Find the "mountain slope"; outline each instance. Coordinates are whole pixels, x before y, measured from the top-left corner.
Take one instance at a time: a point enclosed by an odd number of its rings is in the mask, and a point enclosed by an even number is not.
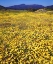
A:
[[[5,7],[0,5],[0,10],[5,9]]]
[[[45,7],[41,5],[32,4],[34,5],[28,5],[22,4],[20,5],[16,5],[8,7],[8,8],[13,9],[19,10],[22,9],[30,9],[28,8],[36,9],[40,9]]]
[[[49,6],[48,6],[45,8],[53,10],[53,5]]]

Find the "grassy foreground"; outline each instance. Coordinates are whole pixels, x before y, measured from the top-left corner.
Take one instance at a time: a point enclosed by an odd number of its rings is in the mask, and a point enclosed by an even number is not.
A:
[[[0,11],[0,64],[53,64],[53,12],[51,11],[45,13],[43,12],[44,13],[39,12],[35,12],[19,11],[3,11],[5,12]]]

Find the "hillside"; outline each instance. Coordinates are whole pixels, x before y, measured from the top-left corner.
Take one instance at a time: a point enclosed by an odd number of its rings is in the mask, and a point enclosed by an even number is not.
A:
[[[22,4],[20,5],[16,5],[8,7],[8,8],[12,9],[21,10],[26,10],[30,8],[35,9],[40,9],[45,7],[41,5],[32,4],[34,5],[28,5]]]
[[[0,10],[5,9],[7,9],[5,7],[0,5]]]
[[[49,6],[48,6],[45,8],[53,10],[53,5]]]
[[[49,14],[53,12],[52,11],[48,11],[45,13],[46,12],[41,13],[43,12],[33,12],[16,10],[16,11],[14,10],[10,10],[12,11],[8,11],[0,12],[0,64],[53,64],[53,14]]]
[[[47,6],[45,7],[41,5],[36,4],[30,5],[21,4],[19,5],[15,5],[7,7],[5,7],[1,5],[0,6],[0,10],[5,9],[5,10],[9,9],[16,10],[26,10],[31,9],[29,10],[33,9],[35,10],[42,9],[47,8],[45,9],[53,10],[53,5]]]

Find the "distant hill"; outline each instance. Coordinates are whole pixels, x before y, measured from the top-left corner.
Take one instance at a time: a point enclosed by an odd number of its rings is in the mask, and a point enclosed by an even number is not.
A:
[[[45,8],[52,10],[53,10],[53,5],[49,6],[48,6]]]
[[[22,10],[26,10],[30,8],[35,9],[40,9],[44,8],[44,6],[35,4],[31,5],[28,5],[22,4],[20,5],[16,5],[8,7],[6,8],[11,9]]]
[[[44,6],[36,4],[27,5],[23,4],[19,4],[21,5],[15,5],[7,7],[5,7],[1,5],[0,6],[0,10],[4,10],[2,9],[7,10],[7,9],[20,10],[26,10],[31,9],[29,10],[33,9],[36,10],[40,9],[44,9],[45,8],[47,10],[53,10],[53,5],[44,7]]]
[[[5,7],[0,5],[0,10],[5,9],[7,9]]]

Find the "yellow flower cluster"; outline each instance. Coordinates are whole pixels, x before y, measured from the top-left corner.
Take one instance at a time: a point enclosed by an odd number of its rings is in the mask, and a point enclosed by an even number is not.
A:
[[[47,11],[45,14],[45,12],[43,13],[39,12],[41,13],[37,12],[36,14],[36,12],[20,11],[3,11],[5,12],[0,12],[0,64],[53,64],[53,15],[52,13],[51,15],[52,11]]]

